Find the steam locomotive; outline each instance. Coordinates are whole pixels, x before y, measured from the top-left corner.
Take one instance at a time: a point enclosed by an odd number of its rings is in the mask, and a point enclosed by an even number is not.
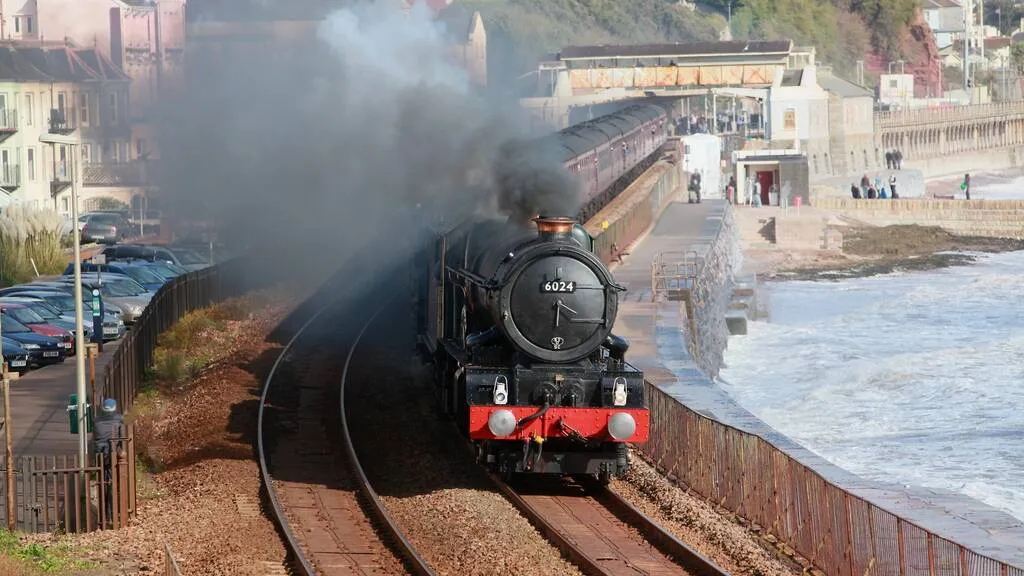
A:
[[[645,402],[643,373],[626,363],[627,341],[611,333],[622,289],[593,251],[593,239],[573,218],[539,217],[524,223],[474,218],[437,237],[436,242],[421,254],[416,265],[418,330],[421,346],[435,370],[435,394],[442,411],[457,420],[459,428],[477,446],[479,461],[508,478],[521,474],[590,475],[606,482],[629,467],[626,442],[644,442],[648,439],[649,415]]]
[[[623,177],[631,173],[639,173],[648,168],[656,158],[656,153],[668,139],[668,115],[664,109],[656,105],[643,104],[626,107],[614,113],[572,126],[541,139],[541,145],[553,145],[562,151],[561,163],[579,180],[583,198],[580,220],[585,222],[616,196],[631,179]]]

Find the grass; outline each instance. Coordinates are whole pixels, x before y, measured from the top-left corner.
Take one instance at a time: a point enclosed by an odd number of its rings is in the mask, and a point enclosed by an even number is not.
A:
[[[22,543],[17,535],[5,530],[0,530],[0,575],[25,576],[34,576],[42,574],[73,574],[96,567],[95,563],[80,560],[73,555],[73,547],[69,544],[44,545],[36,543]]]

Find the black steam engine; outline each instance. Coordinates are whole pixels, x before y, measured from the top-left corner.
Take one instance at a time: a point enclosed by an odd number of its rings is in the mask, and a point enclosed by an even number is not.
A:
[[[422,255],[417,271],[420,339],[436,369],[436,394],[442,410],[456,419],[460,428],[477,446],[481,461],[508,476],[519,473],[594,475],[605,480],[628,467],[626,442],[645,442],[648,435],[649,417],[644,398],[643,373],[626,363],[627,341],[612,334],[621,288],[592,250],[592,237],[569,218],[536,218],[533,225],[493,220],[472,220],[438,237],[434,246]]]

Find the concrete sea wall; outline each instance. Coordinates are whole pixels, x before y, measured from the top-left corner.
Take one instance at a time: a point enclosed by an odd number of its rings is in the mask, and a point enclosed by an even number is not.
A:
[[[812,207],[830,211],[852,219],[875,225],[916,224],[940,227],[954,234],[1006,238],[1024,238],[1024,200],[870,200],[855,200],[851,198],[812,197],[811,202]]]

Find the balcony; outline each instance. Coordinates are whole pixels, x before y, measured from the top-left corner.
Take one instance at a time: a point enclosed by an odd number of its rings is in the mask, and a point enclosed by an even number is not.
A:
[[[84,164],[82,170],[82,186],[127,187],[142,187],[148,184],[145,162],[137,161],[118,163],[94,163]]]
[[[2,108],[0,111],[0,142],[2,142],[16,133],[18,129],[18,115],[16,110],[6,108]]]
[[[49,132],[53,134],[67,135],[75,131],[74,118],[70,115],[67,110],[55,109],[50,109]]]
[[[54,176],[50,183],[51,192],[51,196],[54,197],[71,187],[73,181],[71,171],[68,169],[67,162],[59,161],[54,164]]]
[[[21,177],[20,164],[14,163],[9,163],[7,164],[0,164],[0,187],[10,192],[15,190],[20,187]]]

